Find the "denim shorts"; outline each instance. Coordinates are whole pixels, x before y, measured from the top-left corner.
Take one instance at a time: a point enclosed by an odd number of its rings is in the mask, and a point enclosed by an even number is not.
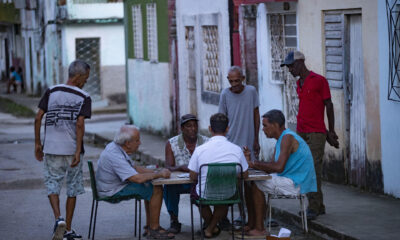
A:
[[[146,200],[150,200],[152,196],[153,192],[153,186],[150,182],[146,182],[141,184],[130,182],[121,190],[112,196],[115,197],[121,197],[133,195],[139,195],[142,199]]]
[[[69,166],[74,158],[74,155],[61,155],[45,154],[44,159],[44,182],[47,189],[48,195],[54,194],[59,195],[63,182],[65,175],[67,176],[67,197],[75,197],[78,195],[85,193],[84,189],[83,180],[82,167],[83,155],[81,155],[80,161],[78,165],[72,168]]]

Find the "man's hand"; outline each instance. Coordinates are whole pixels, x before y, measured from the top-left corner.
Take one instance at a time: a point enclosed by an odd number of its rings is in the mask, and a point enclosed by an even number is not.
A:
[[[160,171],[159,172],[160,177],[165,178],[170,178],[171,172],[167,169],[163,168],[165,169],[163,169]]]
[[[330,131],[329,132],[328,130],[326,139],[328,143],[332,146],[336,148],[340,148],[339,147],[338,137],[334,130]]]
[[[256,160],[257,159],[259,158],[260,148],[260,146],[258,140],[256,141],[254,141],[253,145],[253,149]]]
[[[70,166],[73,168],[74,167],[78,165],[80,161],[80,152],[76,152],[78,153],[75,153],[74,158]]]
[[[35,145],[35,156],[38,161],[42,161],[43,159],[43,148],[41,144],[42,143],[38,143],[36,144]]]
[[[245,156],[247,162],[250,168],[253,168],[253,162],[251,160],[251,152],[248,147],[244,146],[246,147],[243,147],[243,152]]]

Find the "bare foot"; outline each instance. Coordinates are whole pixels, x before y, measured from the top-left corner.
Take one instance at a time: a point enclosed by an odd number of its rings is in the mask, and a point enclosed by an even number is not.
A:
[[[251,236],[257,236],[264,237],[269,235],[269,232],[266,230],[262,230],[262,231],[255,229],[253,229],[249,231],[245,234]]]

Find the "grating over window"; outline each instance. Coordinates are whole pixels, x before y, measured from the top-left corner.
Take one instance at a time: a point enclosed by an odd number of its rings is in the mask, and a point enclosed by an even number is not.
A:
[[[192,26],[186,26],[185,28],[185,32],[186,48],[189,49],[194,49],[194,43],[195,45],[194,38],[194,27]]]
[[[83,89],[89,93],[94,101],[97,101],[101,99],[100,82],[100,38],[78,38],[75,40],[76,46],[76,59],[80,59],[88,63],[91,67],[90,71],[90,75]]]
[[[142,21],[142,17],[141,6],[138,4],[132,6],[132,20],[133,36],[134,54],[134,58],[141,59],[143,59],[143,38]]]
[[[289,72],[285,68],[281,68],[280,65],[282,63],[288,52],[297,50],[297,39],[296,18],[296,14],[269,14],[269,22],[271,41],[271,53],[272,75],[272,81],[279,84],[284,84],[291,76]]]
[[[158,61],[158,50],[157,29],[157,18],[156,7],[156,3],[149,3],[151,4],[146,4],[147,16],[147,31],[148,37],[147,35],[148,43],[148,57],[150,61]]]
[[[220,70],[219,57],[218,34],[218,26],[202,26],[203,34],[203,82],[204,90],[207,91],[219,93],[221,91]]]
[[[284,60],[284,59],[289,52],[297,50],[297,37],[296,14],[269,14],[269,24],[271,40],[271,56],[272,82],[279,84],[283,84],[284,88],[285,102],[285,110],[288,123],[297,124],[297,117],[299,101],[296,91],[296,81],[285,66],[283,69],[280,65]]]
[[[343,23],[343,19],[344,19],[342,11],[324,11],[325,33],[325,55],[326,73],[326,77],[329,83],[330,87],[337,88],[343,88],[344,70],[343,65],[344,59],[343,57],[344,53],[343,45],[344,46],[343,38],[344,34]]]
[[[389,48],[389,71],[388,94],[388,100],[396,101],[400,102],[400,18],[400,0],[386,0],[386,7],[388,19]]]

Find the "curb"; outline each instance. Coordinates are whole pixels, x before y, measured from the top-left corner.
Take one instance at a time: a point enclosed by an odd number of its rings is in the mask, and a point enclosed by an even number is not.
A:
[[[321,237],[325,239],[351,240],[357,240],[357,238],[355,238],[339,231],[331,228],[328,226],[322,224],[315,221],[307,221],[308,225],[309,234],[311,233],[312,234]],[[272,207],[272,217],[287,224],[290,224],[295,225],[301,229],[302,229],[301,218],[301,217],[297,215],[282,209],[276,207]]]

